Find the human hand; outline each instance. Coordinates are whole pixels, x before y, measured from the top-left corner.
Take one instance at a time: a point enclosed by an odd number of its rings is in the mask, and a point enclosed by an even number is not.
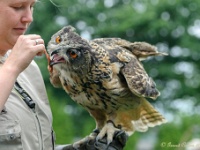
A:
[[[6,59],[6,64],[11,66],[14,71],[19,74],[21,72],[29,65],[34,58],[35,56],[39,56],[43,54],[45,50],[44,41],[39,35],[31,34],[29,35],[23,35],[19,36],[19,37],[10,54],[7,60]]]

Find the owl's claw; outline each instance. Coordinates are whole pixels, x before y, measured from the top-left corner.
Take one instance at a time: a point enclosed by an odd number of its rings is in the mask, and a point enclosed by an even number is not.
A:
[[[73,148],[78,150],[81,146],[86,144],[93,140],[95,140],[96,137],[99,132],[99,131],[100,130],[96,129],[88,136],[87,136],[84,138],[78,141],[73,144]]]
[[[128,139],[128,135],[124,132],[126,131],[121,130],[116,132],[115,133],[113,139],[113,140],[108,146],[107,142],[107,138],[105,135],[104,138],[98,141],[96,140],[95,144],[94,145],[96,149],[101,150],[123,150],[124,146],[125,148],[126,142]]]
[[[113,122],[112,121],[108,121],[106,125],[105,125],[97,136],[96,139],[97,142],[102,139],[103,139],[104,136],[107,136],[107,145],[109,145],[113,140],[114,134],[119,131],[121,130],[117,128],[116,128]]]

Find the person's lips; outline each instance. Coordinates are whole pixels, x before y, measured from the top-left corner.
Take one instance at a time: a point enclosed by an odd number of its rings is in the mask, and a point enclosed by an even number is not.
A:
[[[14,28],[14,31],[18,34],[24,34],[27,28],[21,27],[17,28]]]

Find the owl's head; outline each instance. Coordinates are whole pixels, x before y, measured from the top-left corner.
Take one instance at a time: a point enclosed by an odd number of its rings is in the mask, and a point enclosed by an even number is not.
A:
[[[75,28],[74,28],[70,26],[65,26],[67,27],[64,27],[52,36],[50,41],[49,41],[47,49],[48,53],[50,56],[50,62],[49,64],[51,67],[58,64],[66,65],[66,67],[69,67],[73,69],[72,71],[80,72],[85,73],[87,72],[91,63],[91,57],[90,50],[91,48],[89,44],[86,40],[82,38],[75,32]]]

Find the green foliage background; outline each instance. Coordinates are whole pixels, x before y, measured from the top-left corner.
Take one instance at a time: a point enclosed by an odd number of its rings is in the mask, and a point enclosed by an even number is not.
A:
[[[156,101],[148,100],[167,118],[168,123],[152,129],[145,133],[136,133],[129,138],[125,150],[144,150],[142,146],[146,145],[147,150],[156,149],[185,149],[186,145],[179,145],[182,143],[186,143],[195,138],[200,138],[200,121],[199,117],[200,103],[200,64],[199,42],[200,36],[200,0],[72,0],[52,0],[52,3],[48,0],[41,0],[35,5],[34,20],[28,33],[36,33],[41,35],[47,44],[50,39],[52,34],[66,25],[71,25],[77,28],[78,33],[85,38],[90,39],[101,37],[118,37],[132,41],[145,41],[157,46],[159,50],[169,53],[169,56],[152,58],[143,62],[145,68],[151,77],[155,80],[157,87],[161,92],[161,96]],[[43,75],[52,109],[54,120],[53,126],[57,136],[57,144],[62,144],[71,143],[82,137],[88,135],[95,127],[94,121],[85,110],[73,102],[63,90],[53,88],[49,81],[49,75],[47,69],[47,62],[44,56],[36,58]]]

